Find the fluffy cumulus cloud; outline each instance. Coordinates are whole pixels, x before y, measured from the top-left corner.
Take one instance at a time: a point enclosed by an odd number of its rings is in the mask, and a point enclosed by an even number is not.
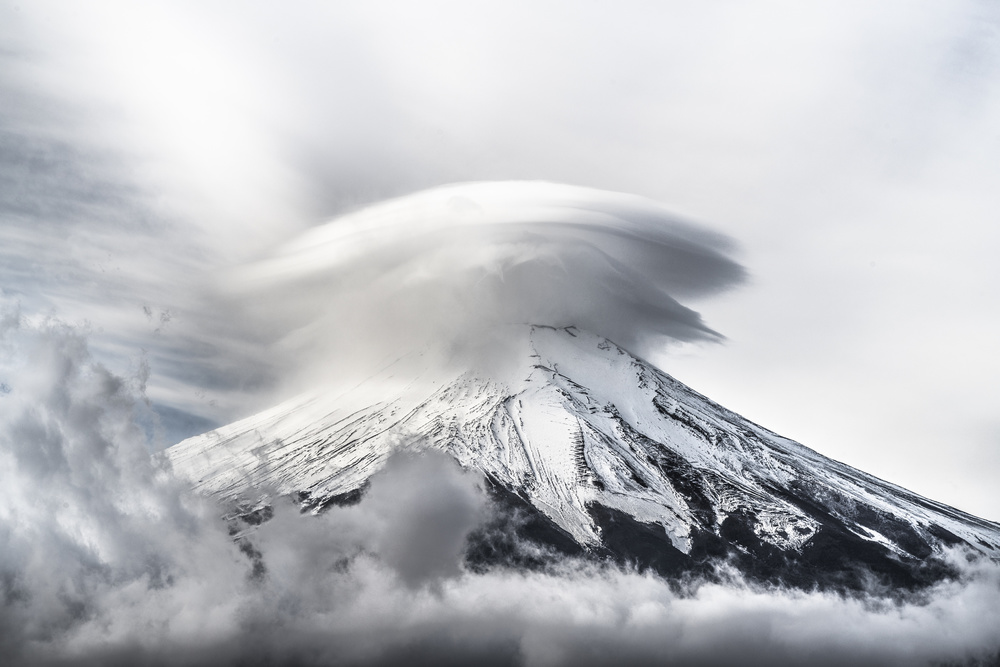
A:
[[[110,373],[90,356],[85,338],[70,326],[5,310],[0,331],[0,471],[0,648],[8,664],[301,664],[305,665],[434,664],[570,665],[607,664],[844,664],[899,665],[965,663],[998,658],[1000,567],[954,554],[963,575],[904,601],[756,587],[739,581],[670,583],[655,576],[581,561],[563,560],[540,570],[469,570],[463,563],[465,539],[491,512],[479,480],[445,456],[397,457],[374,479],[359,503],[312,516],[279,501],[271,518],[255,528],[222,521],[226,509],[187,492],[146,448],[142,371],[127,379]]]

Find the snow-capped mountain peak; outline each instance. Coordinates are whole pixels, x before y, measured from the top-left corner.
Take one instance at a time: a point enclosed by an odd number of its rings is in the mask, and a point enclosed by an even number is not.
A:
[[[1000,557],[1000,525],[973,517],[832,460],[730,412],[604,338],[573,328],[527,327],[524,350],[501,377],[477,371],[445,371],[431,367],[400,374],[393,364],[352,391],[334,395],[319,390],[225,427],[185,441],[166,451],[174,467],[206,492],[236,499],[262,488],[278,494],[300,493],[317,506],[360,490],[396,449],[438,448],[452,454],[463,467],[478,470],[499,487],[520,497],[584,548],[609,548],[609,530],[623,521],[657,529],[666,548],[683,559],[701,558],[707,553],[740,553],[758,559],[813,563],[828,557],[826,543],[850,544],[866,568],[886,562],[914,565],[957,543],[991,557]]]

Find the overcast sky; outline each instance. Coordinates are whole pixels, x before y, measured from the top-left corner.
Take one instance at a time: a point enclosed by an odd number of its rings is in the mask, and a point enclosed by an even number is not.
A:
[[[146,391],[165,419],[161,444],[266,407],[288,359],[267,356],[270,332],[248,327],[213,292],[221,276],[332,217],[372,202],[455,181],[538,179],[646,196],[686,219],[731,238],[747,279],[727,291],[683,300],[726,340],[666,345],[648,354],[662,368],[730,409],[834,458],[981,516],[1000,520],[995,481],[1000,471],[1000,357],[994,350],[1000,335],[1000,225],[1000,8],[989,2],[906,2],[494,3],[1,3],[0,16],[0,289],[28,315],[89,322],[93,349],[118,373],[151,371]]]

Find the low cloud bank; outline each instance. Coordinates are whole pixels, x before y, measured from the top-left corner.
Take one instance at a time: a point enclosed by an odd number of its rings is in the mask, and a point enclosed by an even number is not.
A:
[[[0,652],[9,664],[299,664],[303,665],[436,664],[588,665],[592,664],[911,665],[997,660],[1000,650],[1000,566],[953,555],[964,575],[906,602],[754,587],[736,579],[728,584],[690,584],[682,594],[655,576],[569,560],[545,570],[471,572],[462,566],[464,540],[489,513],[479,480],[442,455],[394,459],[355,506],[332,509],[317,517],[302,515],[290,504],[277,503],[274,518],[235,541],[217,505],[192,495],[147,454],[142,422],[149,414],[142,397],[142,376],[118,378],[91,359],[85,339],[71,328],[53,321],[32,321],[9,310],[0,319],[0,616]]]

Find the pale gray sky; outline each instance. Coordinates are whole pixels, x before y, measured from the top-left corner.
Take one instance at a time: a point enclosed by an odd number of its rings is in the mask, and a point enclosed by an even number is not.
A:
[[[1000,356],[993,351],[1000,334],[1000,225],[1000,12],[992,2],[520,3],[0,3],[0,245],[0,286],[28,312],[90,322],[93,346],[120,372],[149,359],[149,397],[199,419],[173,422],[171,434],[230,419],[265,406],[285,360],[260,361],[268,332],[250,331],[210,293],[220,271],[257,258],[282,241],[360,204],[454,181],[540,179],[641,195],[735,240],[749,280],[727,293],[685,302],[728,339],[722,344],[690,343],[665,349],[652,360],[704,394],[781,434],[922,494],[994,520],[1000,519],[995,482],[1000,471]]]

